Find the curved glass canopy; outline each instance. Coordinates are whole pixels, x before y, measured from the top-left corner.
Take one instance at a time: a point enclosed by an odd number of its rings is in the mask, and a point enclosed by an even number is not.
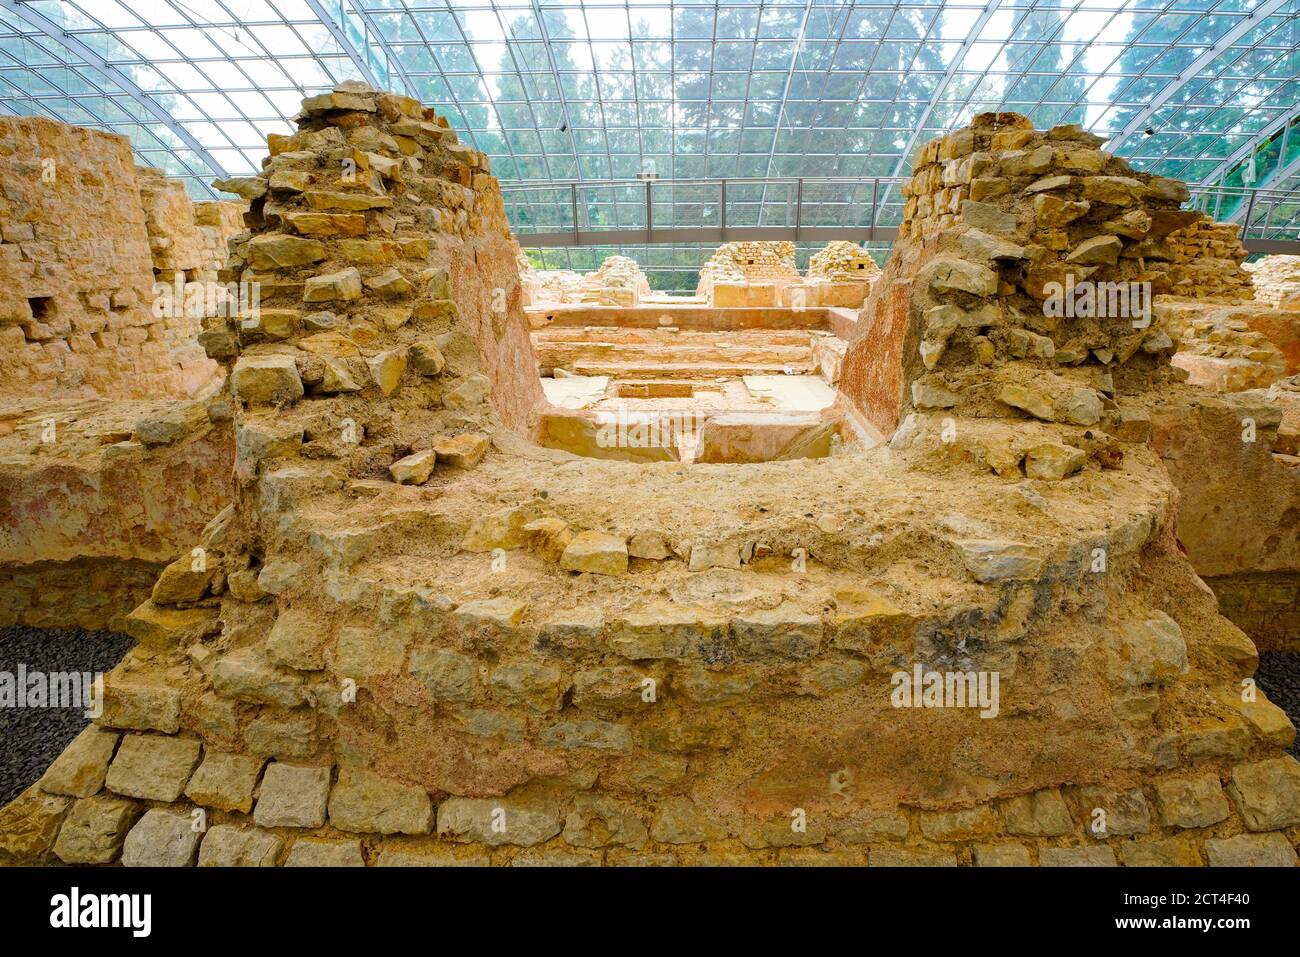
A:
[[[267,133],[287,131],[302,98],[345,79],[360,79],[418,97],[445,114],[465,139],[488,154],[503,181],[600,181],[652,173],[665,179],[828,176],[889,177],[907,173],[912,148],[988,109],[1028,114],[1039,127],[1075,122],[1104,137],[1139,168],[1201,184],[1295,190],[1300,184],[1300,0],[870,0],[635,0],[0,0],[0,111],[42,115],[126,134],[144,162],[185,178],[196,198],[215,197],[210,180],[260,167]]]

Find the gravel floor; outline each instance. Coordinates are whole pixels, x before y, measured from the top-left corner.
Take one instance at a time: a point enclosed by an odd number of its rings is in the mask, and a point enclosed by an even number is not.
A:
[[[88,722],[81,709],[25,708],[0,708],[0,806],[7,803],[41,776],[48,765]],[[114,633],[8,628],[0,630],[0,671],[15,674],[20,661],[31,671],[110,671],[132,645],[130,637]],[[1266,652],[1261,655],[1256,679],[1268,698],[1287,712],[1293,723],[1300,727],[1300,652]],[[1300,759],[1300,739],[1290,750]]]
[[[70,741],[84,728],[88,721],[82,708],[26,708],[0,707],[0,806],[6,804],[37,779]],[[28,672],[107,672],[118,663],[134,643],[128,636],[107,632],[89,632],[74,630],[51,630],[12,627],[0,629],[0,670],[16,676],[19,663],[24,664]]]
[[[1257,683],[1269,700],[1285,710],[1294,725],[1300,728],[1300,652],[1265,652],[1260,655],[1260,664],[1255,676]],[[1290,750],[1293,755],[1300,759],[1300,738],[1296,739]]]

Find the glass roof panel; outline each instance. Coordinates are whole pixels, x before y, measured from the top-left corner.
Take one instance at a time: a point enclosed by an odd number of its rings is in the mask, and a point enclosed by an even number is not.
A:
[[[35,0],[0,0],[0,111],[54,117],[130,136],[143,160],[184,178],[197,197],[212,196],[211,178],[256,170],[267,133],[287,131],[301,99],[345,79],[366,79],[418,97],[444,113],[472,144],[490,154],[502,179],[555,180],[631,177],[652,167],[660,177],[905,175],[916,146],[988,109],[1022,111],[1041,126],[1072,122],[1105,137],[1139,168],[1200,183],[1296,189],[1298,176],[1292,162],[1300,147],[1300,0],[631,0]],[[610,199],[611,222],[628,212]]]

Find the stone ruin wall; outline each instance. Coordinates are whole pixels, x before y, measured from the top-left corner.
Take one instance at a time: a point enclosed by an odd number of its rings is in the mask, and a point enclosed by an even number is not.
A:
[[[223,309],[237,309],[237,296],[216,280],[228,261],[228,241],[245,229],[243,219],[244,203],[220,201],[193,204],[181,180],[169,178],[159,169],[136,167],[156,282],[173,290],[168,294],[177,307],[164,313],[165,339],[175,362],[180,366],[187,394],[194,395],[211,381],[219,368],[196,341],[204,317]]]
[[[833,241],[810,257],[807,278],[844,282],[873,282],[882,271],[869,252],[857,244],[846,241]]]
[[[204,385],[216,367],[193,348],[192,331],[183,318],[156,318],[152,312],[155,261],[152,246],[162,235],[150,225],[153,175],[137,172],[127,138],[38,118],[0,118],[0,337],[0,394],[16,396],[131,398],[184,397]]]
[[[1155,291],[1168,287],[1176,255],[1164,240],[1198,214],[1178,209],[1188,196],[1183,184],[1133,171],[1123,159],[1101,152],[1099,138],[1069,125],[1040,133],[1015,114],[984,114],[971,127],[925,145],[917,154],[913,178],[903,187],[907,200],[904,222],[884,273],[863,308],[862,332],[850,346],[841,387],[872,426],[888,436],[909,411],[947,409],[969,416],[1019,417],[1087,426],[1116,421],[1115,396],[1121,392],[1147,389],[1172,377],[1160,360],[1173,350],[1173,340],[1159,328],[1137,329],[1127,320],[1053,318],[1045,313],[1044,301],[1072,275],[1074,281],[1149,282]]]
[[[247,409],[237,436],[238,471],[248,479],[262,457],[310,442],[350,463],[353,474],[386,474],[395,449],[428,455],[441,437],[454,445],[496,421],[531,436],[543,399],[522,309],[517,245],[510,236],[500,195],[486,156],[460,143],[445,121],[407,97],[354,91],[346,85],[306,102],[297,134],[270,137],[270,154],[260,176],[221,184],[252,201],[248,221],[254,230],[232,243],[232,259],[224,275],[261,286],[261,307],[256,315],[207,319],[199,338],[210,355],[230,367],[234,395]],[[305,432],[266,408],[307,395]],[[348,442],[322,424],[327,413],[356,424],[356,442]],[[424,408],[421,425],[395,426]],[[298,436],[286,447],[281,436]]]
[[[583,304],[634,307],[651,292],[648,279],[639,265],[631,258],[619,255],[607,256],[596,270],[584,274],[571,270],[535,270],[520,249],[518,257],[520,280],[524,288],[524,306],[537,306],[551,304]]]
[[[367,864],[1230,864],[1296,861],[1289,829],[1300,823],[1300,769],[1279,754],[1295,731],[1265,699],[1246,709],[1233,694],[1255,664],[1251,644],[1218,616],[1171,540],[1172,493],[1145,444],[1145,410],[1107,405],[1173,378],[1159,331],[1033,326],[1035,290],[1062,267],[1017,232],[1018,199],[957,208],[977,221],[911,219],[866,319],[892,336],[901,372],[882,410],[918,413],[887,448],[795,473],[790,463],[718,468],[718,482],[677,483],[672,466],[637,473],[646,496],[698,520],[732,500],[728,481],[799,485],[796,502],[680,551],[663,538],[626,541],[624,522],[644,501],[593,501],[592,488],[617,488],[625,463],[582,463],[592,483],[533,449],[513,472],[501,460],[523,454],[500,426],[528,421],[510,349],[528,340],[512,295],[502,311],[491,304],[516,267],[487,163],[412,100],[348,86],[306,102],[300,129],[249,182],[253,236],[239,242],[231,268],[261,279],[272,294],[259,316],[205,324],[204,344],[227,364],[242,483],[234,505],[204,531],[208,565],[170,564],[128,626],[142,646],[110,677],[105,712],[32,788],[0,814],[0,861],[144,864]],[[1014,675],[1004,724],[940,710],[900,713],[872,693],[899,661],[924,659]],[[660,582],[739,580],[762,591],[770,577],[819,596],[815,615],[773,590],[762,609],[603,606],[623,586],[632,550]],[[951,136],[952,160],[993,152],[1015,186],[1022,161],[1038,182],[1062,149],[1071,164],[1108,163],[1075,129],[1035,134],[1021,117],[997,116]],[[1176,198],[1177,187],[1114,174],[1101,183],[1051,185],[1071,213],[1080,188],[1132,230],[1164,204],[1137,200],[1134,182]],[[491,597],[453,602],[440,592],[496,547],[526,566],[527,604],[513,575],[492,584]],[[1085,225],[1069,247],[1073,268],[1121,265],[1124,244]],[[828,512],[798,535],[780,523],[857,495],[879,524],[844,527]],[[802,540],[839,585],[785,582],[789,546]],[[929,418],[959,416],[957,447],[924,437]],[[665,707],[646,710],[637,682],[648,673],[662,680]],[[1089,576],[1088,551],[1101,541],[1111,553],[1110,574]],[[1057,483],[1007,506],[1024,476]],[[356,676],[364,689],[352,707],[338,693],[340,676]],[[1104,839],[1087,831],[1095,806],[1110,811]],[[806,833],[790,829],[792,801],[811,810]],[[208,811],[206,832],[191,827],[194,805]],[[908,574],[882,593],[874,575]],[[494,808],[507,814],[509,833],[492,830]],[[370,176],[341,180],[347,158]],[[562,504],[575,526],[545,512]],[[990,422],[1010,441],[986,441]]]
[[[1279,309],[1290,310],[1300,309],[1300,256],[1288,255],[1267,255],[1254,262],[1244,264],[1243,268],[1251,275],[1256,300]]]
[[[495,316],[482,289],[458,271],[471,257],[491,287],[515,268],[486,166],[413,101],[348,86],[308,102],[300,128],[248,187],[255,230],[234,262],[269,283],[283,312],[204,330],[205,342],[229,364],[245,490],[205,534],[209,565],[171,564],[130,626],[143,647],[111,676],[105,713],[0,820],[0,858],[140,864],[673,864],[1093,864],[1295,862],[1286,829],[1300,822],[1299,769],[1278,754],[1294,732],[1276,707],[1232,704],[1238,680],[1253,671],[1254,649],[1214,612],[1167,532],[1172,497],[1135,417],[1118,419],[1122,448],[1090,431],[1102,380],[1064,378],[1060,415],[1020,417],[1058,389],[1045,364],[1070,348],[1120,359],[1115,384],[1132,392],[1161,379],[1165,342],[1063,323],[1059,352],[1050,356],[1012,279],[1024,267],[1031,291],[1060,261],[1031,253],[1015,228],[1016,199],[963,210],[978,222],[913,220],[871,312],[927,369],[900,379],[887,411],[954,409],[964,431],[992,418],[1063,439],[1028,456],[1030,477],[1061,481],[1088,460],[1075,484],[1043,489],[1084,513],[1054,524],[1002,505],[1024,458],[949,459],[947,469],[927,468],[908,443],[795,473],[790,463],[719,468],[719,483],[802,479],[793,512],[841,505],[857,491],[891,538],[884,551],[834,520],[809,523],[816,560],[847,578],[815,615],[792,601],[717,614],[672,604],[583,616],[620,590],[634,548],[646,575],[695,582],[783,580],[791,534],[773,515],[686,549],[589,529],[646,504],[616,497],[603,512],[567,464],[532,455],[513,473],[477,364],[493,362],[487,335],[508,341],[522,316]],[[1005,724],[944,712],[901,714],[869,691],[903,658],[950,661],[960,654],[974,667],[1008,668],[1020,684]],[[979,119],[944,145],[952,160],[989,152],[999,132],[1016,144],[993,150],[1015,184],[1021,161],[1038,181],[1062,148],[1071,164],[1107,164],[1074,129],[1039,135],[1011,116]],[[528,563],[528,601],[555,617],[532,625],[513,576],[497,581],[490,597],[453,603],[439,592],[495,546]],[[638,472],[642,487],[698,521],[727,501],[707,482],[677,483],[673,467]],[[1132,229],[1163,206],[1136,207],[1135,177],[1114,176],[1086,188]],[[1080,268],[1120,263],[1119,249],[1088,234],[1069,246]],[[762,579],[734,537],[754,534],[778,550]],[[1111,574],[1089,578],[1086,549],[1101,540],[1112,552]],[[884,598],[866,575],[903,573],[930,569]],[[637,691],[646,673],[662,678],[666,706],[647,709]],[[365,689],[352,708],[337,691],[339,675],[357,675]],[[583,462],[604,486],[633,465]],[[1104,840],[1086,830],[1096,805],[1111,811]],[[582,533],[557,516],[531,518],[560,498]],[[810,809],[806,833],[790,829],[792,801]],[[340,183],[341,158],[377,174]],[[1025,540],[969,539],[977,523]],[[413,586],[412,568],[436,569],[433,588]],[[341,423],[356,417],[358,447],[337,438]],[[994,397],[980,393],[967,366],[994,380]],[[208,809],[207,832],[190,827],[192,806]],[[980,337],[1006,353],[991,371]],[[506,813],[509,832],[492,830],[494,808]],[[946,305],[980,317],[963,328]],[[471,330],[482,360],[456,341]],[[962,294],[1002,307],[996,317]]]
[[[696,295],[708,297],[713,283],[773,283],[779,286],[800,283],[801,279],[796,264],[794,243],[786,241],[724,242],[700,269]]]
[[[1237,224],[1216,222],[1203,215],[1165,237],[1165,245],[1171,255],[1166,284],[1158,292],[1180,298],[1224,300],[1238,302],[1253,300],[1255,296],[1251,275],[1243,266],[1247,253],[1240,239],[1240,228]]]
[[[203,526],[230,497],[231,436],[227,419],[186,398],[212,390],[218,367],[195,341],[201,316],[193,309],[154,309],[158,281],[171,288],[176,273],[181,273],[181,297],[215,281],[226,260],[226,240],[242,229],[243,204],[220,202],[192,204],[181,182],[136,165],[126,138],[42,119],[0,120],[0,334],[8,338],[0,363],[0,513],[6,530],[0,537],[0,625],[121,629],[126,614],[148,595],[160,569],[196,539]],[[223,301],[215,289],[208,301]]]

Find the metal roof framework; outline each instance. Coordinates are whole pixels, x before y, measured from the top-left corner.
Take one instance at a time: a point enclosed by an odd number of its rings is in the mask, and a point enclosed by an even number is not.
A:
[[[143,161],[185,178],[196,197],[212,197],[211,178],[258,169],[267,133],[288,131],[299,100],[349,78],[390,85],[442,111],[469,142],[491,155],[501,180],[540,184],[513,197],[511,215],[525,229],[556,215],[545,182],[629,180],[648,169],[684,185],[656,192],[650,216],[664,228],[710,215],[690,181],[711,178],[887,177],[906,173],[914,147],[988,109],[1023,112],[1041,126],[1073,121],[1104,137],[1137,167],[1198,183],[1237,183],[1253,163],[1255,184],[1283,190],[1294,178],[1300,140],[1290,129],[1300,113],[1300,0],[27,0],[0,0],[0,111],[113,129],[130,137]],[[586,191],[580,219],[594,228],[643,228],[648,210],[638,188],[614,184]],[[796,197],[764,182],[735,197],[736,226],[784,225]],[[802,198],[825,206],[863,202],[855,195]],[[759,219],[739,222],[749,208]]]

